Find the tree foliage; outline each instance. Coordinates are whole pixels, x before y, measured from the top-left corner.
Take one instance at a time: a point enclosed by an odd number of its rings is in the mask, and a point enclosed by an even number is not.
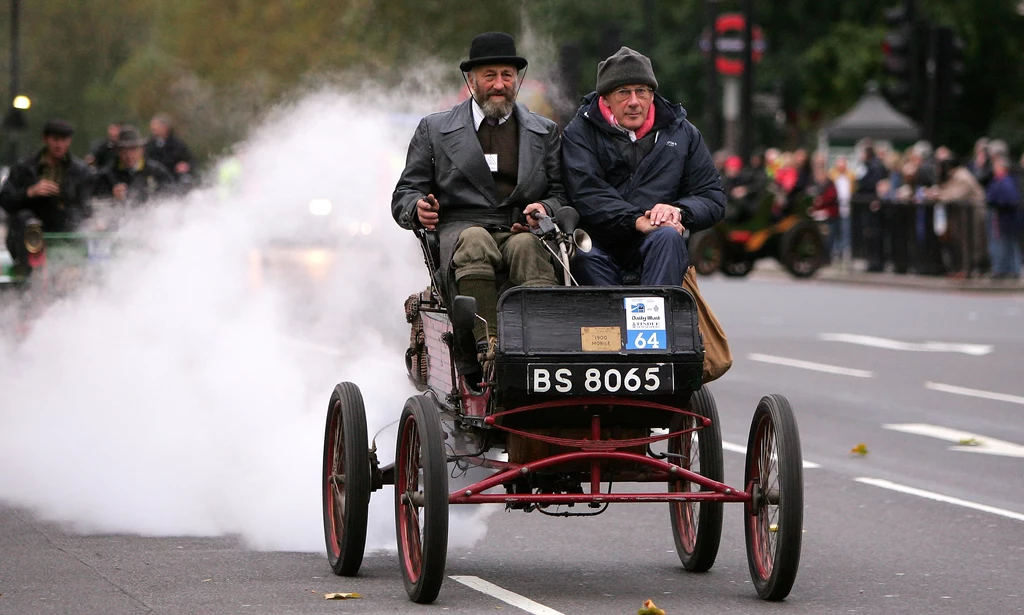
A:
[[[465,56],[469,38],[489,29],[513,32],[531,55],[531,74],[557,72],[560,49],[569,45],[579,50],[579,71],[568,90],[583,94],[593,88],[598,61],[624,43],[652,57],[663,94],[685,105],[696,124],[704,120],[707,81],[704,57],[697,46],[708,15],[706,1],[643,0],[630,3],[583,3],[570,0],[337,0],[329,3],[318,0],[181,0],[171,3],[154,0],[36,0],[22,4],[22,91],[34,100],[26,142],[31,142],[46,116],[65,116],[81,127],[74,147],[81,152],[112,118],[142,124],[156,111],[168,111],[200,154],[215,154],[243,136],[259,113],[305,87],[326,80],[357,84],[372,105],[375,83],[383,87],[421,74],[432,59],[442,63],[451,82],[457,86],[456,62]],[[758,142],[787,145],[813,142],[817,127],[855,103],[867,81],[881,76],[884,7],[900,2],[793,0],[776,2],[756,1],[756,20],[766,34],[768,50],[755,72],[756,90],[782,94],[785,125],[761,121]],[[1007,138],[1017,146],[1024,145],[1024,18],[1016,13],[1017,0],[936,0],[918,4],[920,15],[936,24],[953,26],[966,42],[965,94],[955,115],[947,120],[942,134],[961,150],[982,133]],[[719,12],[740,10],[739,0],[718,1]],[[0,32],[9,32],[9,14],[0,15]],[[8,66],[7,48],[0,50],[0,62]]]

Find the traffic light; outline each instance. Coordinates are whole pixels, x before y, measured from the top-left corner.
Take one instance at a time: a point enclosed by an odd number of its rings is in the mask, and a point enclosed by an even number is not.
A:
[[[954,110],[958,101],[963,94],[962,78],[965,70],[964,53],[964,44],[951,27],[938,27],[935,32],[935,55],[936,103],[937,111],[941,114],[948,114]]]
[[[885,16],[889,29],[883,40],[882,47],[884,58],[884,67],[886,76],[884,90],[886,96],[892,104],[906,113],[916,116],[923,107],[924,95],[923,84],[927,41],[927,24],[916,21],[906,5],[885,9]]]

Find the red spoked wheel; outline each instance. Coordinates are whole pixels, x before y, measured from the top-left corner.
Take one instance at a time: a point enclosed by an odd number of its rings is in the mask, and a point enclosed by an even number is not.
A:
[[[685,570],[703,573],[712,567],[717,556],[722,532],[723,505],[720,501],[670,503],[671,522],[677,553]],[[719,482],[724,481],[724,468],[721,433],[715,401],[708,387],[704,386],[691,396],[689,410],[711,420],[710,425],[671,439],[668,445],[671,462],[698,474]],[[697,427],[700,420],[692,416],[676,415],[669,430],[676,431]],[[669,492],[694,492],[702,490],[700,486],[686,479],[669,483]]]
[[[371,486],[371,471],[368,448],[366,418],[362,396],[357,386],[349,381],[336,385],[330,399],[325,430],[322,488],[324,527],[328,560],[335,574],[346,576],[355,576],[361,565],[365,547]]]
[[[788,400],[780,395],[770,395],[761,399],[754,414],[748,440],[746,456],[745,484],[752,497],[745,505],[745,532],[748,563],[753,583],[759,596],[766,600],[782,600],[790,593],[798,570],[802,536],[803,501],[802,456],[796,421]]]
[[[396,477],[395,496],[398,554],[406,590],[411,600],[418,603],[430,603],[436,599],[443,581],[446,562],[448,534],[448,484],[447,461],[443,446],[443,435],[438,408],[434,400],[424,394],[411,398],[407,401],[400,420],[396,454]]]

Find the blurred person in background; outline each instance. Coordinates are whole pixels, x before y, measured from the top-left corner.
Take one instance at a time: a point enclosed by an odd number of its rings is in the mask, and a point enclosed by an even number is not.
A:
[[[107,126],[106,133],[106,137],[94,143],[90,149],[84,160],[91,167],[96,170],[103,169],[110,165],[116,157],[116,146],[121,126],[121,122],[112,122]]]
[[[813,165],[813,179],[807,191],[813,195],[813,212],[815,219],[824,223],[828,230],[826,247],[830,258],[833,262],[840,260],[842,253],[837,253],[838,239],[841,232],[839,200],[836,186],[829,176],[824,159],[818,159]]]
[[[749,163],[744,172],[747,178],[747,184],[749,191],[760,194],[765,188],[768,181],[763,152],[758,151],[753,153],[750,158]]]
[[[936,183],[936,172],[931,144],[926,141],[918,141],[910,150],[908,157],[916,169],[914,181],[916,187],[926,188],[932,186]]]
[[[749,219],[755,211],[760,194],[752,190],[749,175],[744,173],[742,159],[738,156],[730,156],[725,162],[722,178],[723,187],[727,197],[727,216],[733,223],[740,223]]]
[[[799,148],[793,152],[792,165],[796,173],[796,178],[794,184],[787,192],[787,198],[791,205],[806,192],[813,182],[813,172],[811,160],[805,148]]]
[[[1018,239],[1021,223],[1021,195],[1015,179],[1010,173],[1010,162],[1005,156],[992,154],[992,179],[986,191],[986,201],[989,208],[991,224],[990,239],[990,250],[992,265],[992,278],[997,279],[1019,279],[1021,272],[1021,251]]]
[[[101,171],[97,177],[96,192],[97,197],[111,198],[119,203],[137,206],[160,194],[169,192],[175,181],[170,172],[159,162],[146,158],[144,154],[146,139],[142,137],[138,129],[130,125],[122,125],[116,147],[117,155],[116,161]]]
[[[43,148],[34,155],[14,166],[0,192],[0,206],[8,215],[7,247],[19,271],[27,273],[27,250],[23,240],[26,224],[33,219],[39,220],[45,232],[62,232],[74,230],[91,213],[89,201],[93,187],[93,173],[85,163],[69,154],[74,128],[70,123],[59,119],[51,119],[43,126]]]
[[[697,232],[711,227],[724,218],[726,197],[720,176],[699,130],[686,119],[686,110],[656,93],[658,83],[649,58],[625,46],[598,65],[596,90],[586,96],[576,116],[565,129],[563,140],[563,169],[568,192],[581,217],[581,226],[593,236],[593,247],[589,253],[578,252],[574,258],[574,274],[581,284],[618,285],[637,274],[644,285],[680,285],[690,263],[683,231]]]
[[[841,155],[835,159],[833,168],[829,172],[829,177],[836,188],[839,211],[839,232],[833,247],[836,256],[843,261],[847,260],[851,245],[851,201],[856,185],[856,177],[854,173],[848,166],[848,159]]]
[[[882,161],[888,175],[887,180],[888,180],[886,194],[883,198],[894,201],[897,197],[897,191],[903,183],[903,170],[904,160],[902,155],[896,151],[890,151]]]
[[[989,140],[984,137],[978,139],[975,143],[973,151],[973,157],[967,165],[967,169],[972,173],[983,188],[986,188],[992,177],[992,170],[991,161],[989,155]]]
[[[145,147],[145,153],[146,159],[160,163],[166,169],[171,172],[178,182],[184,184],[193,184],[193,174],[194,161],[192,153],[185,142],[175,134],[172,122],[168,115],[161,113],[152,118],[149,126],[151,137]]]
[[[948,233],[952,244],[956,246],[961,260],[957,271],[953,273],[954,277],[961,278],[965,276],[968,264],[972,269],[983,270],[988,259],[986,223],[986,200],[985,191],[972,173],[952,158],[944,158],[938,164],[938,184],[926,190],[927,200],[950,204],[951,208],[949,219]]]
[[[764,153],[764,167],[766,175],[773,181],[777,172],[781,165],[781,159],[780,161],[781,151],[777,148],[767,148]]]
[[[715,168],[720,175],[724,175],[726,162],[731,156],[728,150],[720,149],[713,153],[712,158]]]
[[[884,270],[883,238],[884,223],[880,200],[877,196],[877,186],[879,182],[886,178],[888,174],[884,166],[877,156],[870,140],[866,140],[861,143],[860,163],[858,169],[858,178],[853,201],[867,205],[865,220],[864,237],[868,254],[868,272],[880,272]]]

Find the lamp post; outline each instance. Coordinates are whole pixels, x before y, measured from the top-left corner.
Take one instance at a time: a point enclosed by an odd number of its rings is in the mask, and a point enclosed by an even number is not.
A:
[[[17,164],[18,134],[25,126],[24,111],[28,109],[31,103],[27,97],[19,94],[20,80],[20,0],[11,0],[11,22],[9,96],[10,106],[4,119],[3,125],[8,131],[10,142],[10,166]]]
[[[745,164],[749,164],[750,157],[752,153],[754,140],[753,105],[753,42],[754,16],[753,12],[754,0],[744,0],[743,10],[745,18],[743,37],[743,68],[741,94],[741,116],[742,126],[739,153]]]
[[[709,38],[706,65],[705,125],[702,130],[705,141],[713,152],[720,147],[719,138],[719,116],[718,112],[719,96],[718,71],[716,66],[717,58],[717,34],[716,23],[718,16],[717,0],[707,0],[706,7]]]

